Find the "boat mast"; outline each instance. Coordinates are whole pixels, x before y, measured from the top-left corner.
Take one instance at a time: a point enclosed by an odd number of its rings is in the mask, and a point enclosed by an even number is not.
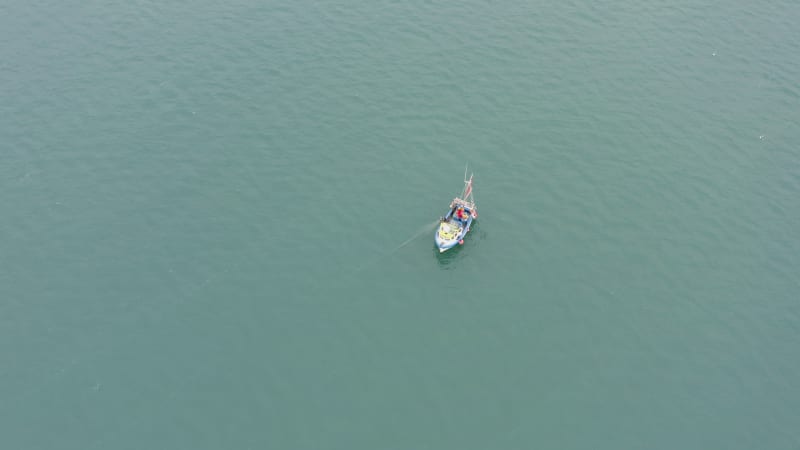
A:
[[[462,195],[462,199],[466,202],[474,203],[474,198],[472,194],[472,186],[473,178],[474,174],[471,174],[468,181],[465,174],[465,187]],[[470,199],[472,196],[473,200],[471,202]]]
[[[468,164],[465,168],[464,181],[465,185],[463,190],[461,196],[456,198],[456,202],[461,202],[465,203],[475,209],[475,203],[472,188],[474,173],[470,174],[469,179],[467,179],[468,169]]]

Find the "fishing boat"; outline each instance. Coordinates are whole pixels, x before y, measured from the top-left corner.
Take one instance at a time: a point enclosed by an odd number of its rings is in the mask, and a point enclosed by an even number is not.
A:
[[[446,215],[440,218],[440,223],[435,235],[435,242],[440,254],[460,244],[464,244],[464,238],[469,231],[474,220],[477,219],[477,212],[473,192],[473,174],[467,180],[465,171],[464,188],[462,194],[451,202],[450,207]]]

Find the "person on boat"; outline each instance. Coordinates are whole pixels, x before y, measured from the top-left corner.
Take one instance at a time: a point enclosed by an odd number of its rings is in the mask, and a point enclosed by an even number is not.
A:
[[[459,207],[456,214],[458,219],[460,220],[464,220],[465,218],[464,211],[462,207]]]

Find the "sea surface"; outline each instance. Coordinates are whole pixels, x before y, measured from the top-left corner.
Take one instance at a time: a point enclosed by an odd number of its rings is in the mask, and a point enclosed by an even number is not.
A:
[[[153,1],[4,0],[0,6],[0,447],[11,450],[214,449],[468,450],[509,449],[799,449],[800,437],[800,4],[795,0],[458,1]],[[440,255],[432,244],[435,222],[461,188],[466,164],[474,175],[479,218],[463,246]]]

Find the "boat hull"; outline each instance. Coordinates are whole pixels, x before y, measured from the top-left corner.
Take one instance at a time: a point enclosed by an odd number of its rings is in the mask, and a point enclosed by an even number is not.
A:
[[[448,215],[440,224],[439,228],[435,234],[434,239],[436,245],[440,253],[442,253],[460,244],[469,232],[474,219],[471,215],[464,221],[453,218]]]
[[[473,177],[471,176],[467,180],[465,171],[465,187],[461,196],[456,198],[451,202],[449,211],[441,220],[439,227],[435,234],[435,243],[441,254],[442,253],[460,244],[464,244],[464,238],[470,230],[472,223],[477,217],[477,212],[473,194]]]

